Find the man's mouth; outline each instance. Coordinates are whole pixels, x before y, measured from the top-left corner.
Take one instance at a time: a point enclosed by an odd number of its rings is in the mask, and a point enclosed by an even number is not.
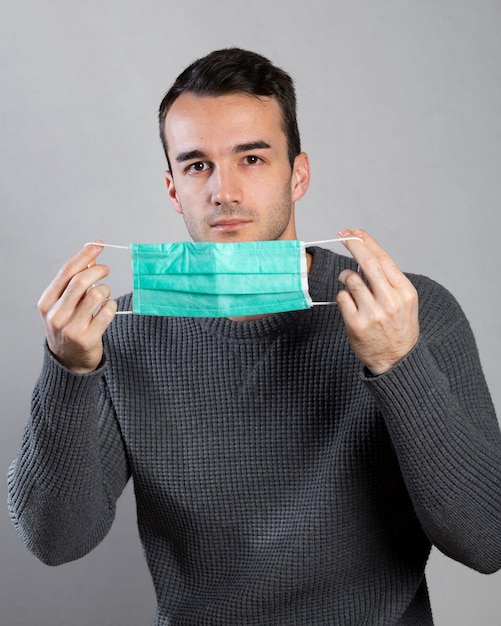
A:
[[[211,223],[211,228],[218,231],[232,231],[237,230],[245,226],[250,223],[250,220],[244,218],[234,217],[224,217],[216,220]]]

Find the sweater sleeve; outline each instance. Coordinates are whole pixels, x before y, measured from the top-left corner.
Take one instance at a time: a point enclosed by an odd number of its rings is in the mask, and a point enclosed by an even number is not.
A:
[[[422,329],[420,341],[406,358],[386,374],[376,377],[365,377],[365,382],[380,408],[399,460],[400,467],[417,515],[430,541],[448,556],[482,573],[491,573],[501,568],[501,436],[498,422],[482,370],[472,331],[457,302],[442,288],[435,284],[422,295]]]
[[[8,505],[10,514],[19,534],[27,546],[40,560],[49,565],[57,565],[79,558],[94,548],[108,532],[114,518],[116,502],[130,475],[122,439],[111,401],[107,394],[104,374],[105,364],[92,374],[78,375],[63,368],[46,348],[43,370],[33,393],[31,418],[25,428],[19,454],[10,467],[8,477]]]

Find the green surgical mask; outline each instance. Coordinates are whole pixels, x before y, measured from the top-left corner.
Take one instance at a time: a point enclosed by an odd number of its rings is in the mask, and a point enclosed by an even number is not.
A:
[[[312,305],[308,290],[306,257],[304,243],[294,240],[236,243],[184,242],[160,244],[132,244],[131,248],[134,285],[133,300],[133,312],[138,314],[201,317],[229,317],[281,312],[308,308]]]
[[[180,242],[156,244],[131,243],[133,282],[133,313],[141,315],[204,317],[237,317],[307,309],[314,305],[333,304],[332,302],[312,302],[308,289],[306,245],[346,240],[342,238],[307,244],[297,240],[280,240],[226,243],[204,242]]]

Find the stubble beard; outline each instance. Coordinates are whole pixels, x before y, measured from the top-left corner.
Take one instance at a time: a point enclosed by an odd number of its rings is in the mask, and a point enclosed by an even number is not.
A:
[[[242,205],[230,204],[221,204],[216,208],[214,208],[199,221],[191,218],[189,211],[185,212],[182,206],[185,225],[193,241],[198,242],[211,240],[212,225],[220,218],[240,218],[244,221],[248,221],[257,227],[252,234],[252,240],[276,240],[281,238],[289,225],[292,218],[293,206],[289,182],[278,199],[269,209],[264,216],[258,212]],[[241,235],[240,229],[224,231],[224,237],[229,241],[236,239]]]

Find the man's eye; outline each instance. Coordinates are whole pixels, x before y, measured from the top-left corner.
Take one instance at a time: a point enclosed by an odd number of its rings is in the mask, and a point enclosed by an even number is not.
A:
[[[248,165],[255,165],[261,162],[261,158],[255,155],[250,155],[245,157],[245,160]]]
[[[208,167],[207,163],[203,162],[196,162],[188,166],[187,170],[188,172],[197,173],[205,171]]]

